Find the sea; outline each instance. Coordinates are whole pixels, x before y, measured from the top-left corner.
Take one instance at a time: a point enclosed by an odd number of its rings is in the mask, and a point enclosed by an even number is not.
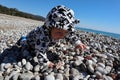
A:
[[[75,27],[76,29],[88,32],[93,32],[97,34],[100,34],[108,36],[115,38],[120,39],[120,34],[113,33],[109,32],[107,32],[96,30],[90,29],[79,27]]]

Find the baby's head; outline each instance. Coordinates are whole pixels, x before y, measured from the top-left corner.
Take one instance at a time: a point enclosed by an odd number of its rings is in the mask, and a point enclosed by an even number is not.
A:
[[[75,24],[79,23],[79,20],[75,19],[73,10],[68,8],[63,5],[58,5],[60,6],[57,6],[52,9],[51,10],[48,14],[45,21],[44,25],[49,29],[51,30],[51,32],[55,30],[56,32],[58,28],[59,33],[58,31],[59,34],[61,30],[63,33],[65,30],[65,33],[71,31],[75,30],[74,29]]]

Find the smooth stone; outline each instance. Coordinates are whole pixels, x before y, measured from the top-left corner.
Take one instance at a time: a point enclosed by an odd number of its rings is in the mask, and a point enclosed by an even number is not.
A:
[[[63,74],[65,72],[62,70],[58,70],[59,73]]]
[[[37,72],[40,70],[40,66],[38,65],[37,64],[34,68],[34,71]]]
[[[40,76],[38,75],[33,78],[36,80],[40,80]]]
[[[94,73],[99,80],[100,78],[101,80],[102,76],[101,72],[97,71]]]
[[[17,69],[21,70],[23,68],[18,66],[19,65],[14,65],[14,68]]]
[[[30,80],[34,77],[33,73],[29,73],[31,72],[27,73],[22,73],[20,76],[20,80]]]
[[[50,50],[50,51],[54,49],[53,47],[49,47],[48,50]]]
[[[44,80],[55,80],[55,77],[52,75],[49,75],[45,76]]]
[[[90,76],[91,75],[87,75],[83,80],[88,80],[88,79]]]
[[[77,53],[74,52],[69,53],[72,55],[70,56],[73,56]]]
[[[110,59],[110,57],[114,57],[113,54],[109,53],[106,53],[106,54]]]
[[[0,76],[0,80],[4,80],[4,77],[2,76]]]
[[[67,78],[70,74],[69,75],[70,68],[69,67],[71,66],[67,65],[66,66],[64,70],[65,73],[64,73]]]
[[[13,70],[9,75],[10,78],[14,76],[15,75],[21,71],[18,69],[13,69]]]
[[[99,63],[101,62],[97,63],[98,65],[99,66],[103,68],[105,68],[105,64],[103,63]]]
[[[106,80],[113,80],[112,77],[104,75],[103,74],[103,78]]]
[[[25,66],[26,70],[28,70],[28,71],[32,69],[32,66],[30,62],[27,62]]]
[[[73,76],[73,80],[78,80],[83,79],[83,76],[79,75],[75,75],[77,76]]]
[[[35,57],[33,58],[34,62],[37,62],[38,64],[38,59],[39,58]]]
[[[4,71],[0,71],[0,76],[2,76],[3,72]]]
[[[83,61],[84,59],[84,57],[80,56],[76,56],[77,60]]]
[[[92,61],[96,63],[98,62],[96,58],[92,58]]]
[[[107,76],[108,80],[113,80],[113,78],[109,76]]]
[[[73,58],[73,56],[69,56],[69,59],[72,60]]]
[[[75,66],[79,66],[82,62],[83,61],[78,60],[77,59],[74,63]]]
[[[26,59],[22,59],[22,65],[25,65],[27,63]]]
[[[1,71],[5,71],[5,67],[4,69],[5,63],[1,63],[0,68]]]
[[[44,72],[43,75],[46,76],[49,74],[46,72]]]
[[[62,50],[65,51],[67,50],[66,47],[63,47]]]
[[[104,54],[95,54],[98,56],[106,59],[107,58],[109,58]]]
[[[77,69],[73,68],[70,70],[70,74],[74,75],[72,76],[80,75],[79,71]]]
[[[91,60],[87,60],[86,63],[86,65],[92,65],[93,63],[93,61]]]
[[[20,67],[22,67],[22,63],[20,62],[19,62],[16,64]]]
[[[18,79],[20,75],[20,73],[15,73],[17,74],[13,75],[12,80],[18,80]]]
[[[107,71],[103,68],[99,66],[95,68],[95,70],[100,72],[102,74],[107,74]]]
[[[64,66],[61,66],[60,69],[63,70],[64,70]]]
[[[6,63],[8,64],[5,64],[4,68],[6,69],[11,68],[12,68],[12,67],[11,63]]]
[[[113,67],[113,61],[111,60],[107,60],[106,65],[109,66]]]
[[[107,72],[107,74],[111,72],[110,71],[112,70],[112,67],[110,66],[106,66],[105,69]]]
[[[63,75],[59,73],[57,74],[56,75],[55,79],[63,80]]]
[[[7,74],[7,76],[5,76],[4,80],[10,80],[10,78]]]
[[[91,73],[95,73],[93,72],[95,71],[93,66],[92,65],[88,65],[88,69]]]
[[[48,68],[46,71],[48,73],[50,73],[54,70],[52,68]]]
[[[8,75],[11,71],[11,68],[9,68],[5,71]]]

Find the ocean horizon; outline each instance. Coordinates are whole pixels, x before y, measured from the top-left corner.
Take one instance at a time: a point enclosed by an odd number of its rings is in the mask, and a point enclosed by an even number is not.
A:
[[[79,27],[75,27],[76,29],[88,32],[92,32],[97,34],[101,34],[107,36],[109,36],[113,38],[120,39],[120,34],[108,32],[97,30],[90,29],[86,28]]]

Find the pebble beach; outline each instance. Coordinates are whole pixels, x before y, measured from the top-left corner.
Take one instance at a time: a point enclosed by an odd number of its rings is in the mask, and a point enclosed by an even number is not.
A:
[[[120,80],[120,39],[117,39],[99,34],[95,34],[95,33],[78,30],[77,33],[81,41],[89,47],[84,51],[82,51],[79,49],[75,50],[73,45],[72,45],[64,39],[58,41],[57,45],[49,47],[49,58],[54,64],[58,64],[59,60],[62,64],[61,67],[56,67],[50,68],[45,65],[38,65],[38,60],[36,56],[32,56],[28,51],[24,51],[22,54],[20,51],[20,46],[17,46],[16,43],[20,38],[23,35],[25,35],[33,29],[38,26],[41,26],[44,22],[18,17],[6,15],[4,14],[0,14],[0,80]]]

